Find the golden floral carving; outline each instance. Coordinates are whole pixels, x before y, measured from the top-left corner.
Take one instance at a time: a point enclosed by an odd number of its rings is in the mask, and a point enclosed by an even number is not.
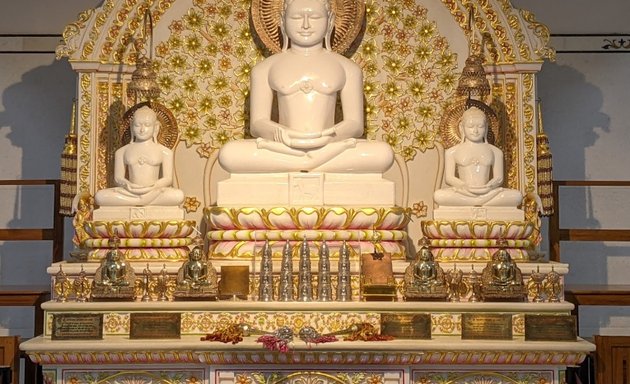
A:
[[[418,218],[426,217],[427,215],[428,206],[427,205],[424,201],[420,201],[420,202],[413,203],[412,206],[411,211],[414,216]]]
[[[526,10],[521,9],[520,12],[524,20],[528,23],[528,27],[533,30],[535,35],[539,38],[540,41],[539,46],[535,47],[535,52],[540,59],[548,59],[555,62],[556,54],[554,49],[548,46],[550,38],[550,32],[547,26],[539,22],[535,19],[535,15],[531,12]]]
[[[536,139],[535,135],[538,131],[534,129],[535,117],[535,111],[533,94],[534,92],[534,75],[530,73],[521,75],[523,79],[523,86],[524,90],[522,99],[524,120],[522,133],[524,137],[525,146],[524,151],[524,159],[525,167],[524,172],[526,180],[525,193],[532,193],[536,191],[536,171],[537,167],[536,158]]]
[[[91,87],[92,83],[90,75],[85,73],[80,75],[79,81],[80,85],[80,105],[79,112],[80,126],[79,167],[79,192],[90,194],[90,179],[91,157],[90,153],[91,113],[91,101],[92,103]]]
[[[476,370],[469,372],[446,372],[442,371],[432,372],[417,371],[412,374],[412,382],[416,384],[444,383],[453,384],[485,384],[502,383],[535,384],[551,384],[554,380],[554,374],[550,371],[539,372],[523,371],[495,371],[497,372],[488,371],[480,372]]]
[[[505,169],[508,170],[507,175],[508,187],[520,190],[519,175],[519,160],[521,156],[518,143],[518,135],[517,102],[517,86],[515,82],[508,80],[505,84],[505,93],[506,97],[505,104],[505,108],[508,125],[504,127],[505,144],[504,148],[512,148],[511,151],[504,152],[506,159]]]
[[[186,196],[184,200],[183,207],[186,211],[187,213],[196,212],[202,203],[194,196]]]

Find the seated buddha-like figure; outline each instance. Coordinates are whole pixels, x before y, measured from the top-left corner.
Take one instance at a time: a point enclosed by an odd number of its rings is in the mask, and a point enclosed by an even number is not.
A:
[[[108,253],[100,271],[100,284],[113,287],[128,286],[131,282],[126,280],[127,272],[127,265],[124,260],[121,259],[120,252],[116,249],[111,249]]]
[[[95,203],[100,206],[178,206],[184,201],[183,191],[173,188],[173,154],[170,149],[157,142],[157,136],[159,129],[159,122],[156,113],[148,105],[135,110],[131,124],[131,142],[118,149],[115,153],[114,174],[114,179],[117,186],[97,191],[95,195]]]
[[[114,245],[107,253],[106,257],[101,261],[101,265],[96,269],[93,282],[93,286],[91,294],[92,300],[96,301],[109,300],[132,300],[135,296],[134,292],[135,274],[132,266],[126,263],[118,247],[118,239],[116,236],[112,241]]]
[[[206,261],[203,255],[203,247],[197,244],[189,253],[189,258],[181,267],[178,272],[177,279],[177,285],[174,294],[175,299],[205,298],[216,297],[218,291],[217,274],[212,264]]]
[[[521,301],[526,299],[526,289],[523,279],[521,270],[512,259],[507,249],[505,248],[507,243],[503,240],[499,240],[499,244],[500,249],[493,254],[492,260],[488,262],[482,273],[482,285],[481,289],[482,295],[485,301]]]
[[[420,243],[420,249],[417,253],[416,260],[409,265],[405,272],[405,299],[409,301],[418,300],[445,300],[448,295],[444,271],[434,259],[427,239],[423,238]]]
[[[446,188],[436,190],[434,194],[434,202],[441,207],[483,206],[488,207],[506,207],[515,208],[522,203],[522,195],[520,191],[502,187],[504,171],[503,152],[498,148],[487,142],[488,123],[485,113],[477,107],[472,107],[463,112],[459,125],[462,142],[446,150],[444,171]]]
[[[284,42],[282,52],[272,55],[255,66],[251,74],[250,105],[250,132],[255,139],[234,141],[226,144],[219,152],[219,164],[230,173],[269,173],[306,171],[336,173],[383,173],[393,164],[393,152],[389,144],[361,139],[364,128],[364,120],[362,71],[356,63],[331,50],[331,36],[335,18],[327,0],[285,0],[280,23]],[[343,119],[335,124],[335,108],[338,95],[341,101]],[[275,93],[277,99],[278,113],[277,121],[272,120],[272,106]]]

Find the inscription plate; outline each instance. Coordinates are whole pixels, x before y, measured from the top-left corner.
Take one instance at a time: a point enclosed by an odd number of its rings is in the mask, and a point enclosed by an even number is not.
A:
[[[103,314],[69,313],[53,314],[51,340],[94,340],[103,339]]]
[[[481,340],[512,340],[512,314],[506,314],[471,313],[463,313],[461,319],[462,335],[462,339]]]
[[[381,334],[391,336],[398,338],[411,339],[421,339],[426,340],[431,339],[431,314],[403,313],[399,313],[397,314],[381,314]]]
[[[181,313],[130,313],[130,339],[176,339],[181,337]]]
[[[577,341],[577,329],[575,316],[567,315],[531,315],[527,314],[525,317],[525,341]]]

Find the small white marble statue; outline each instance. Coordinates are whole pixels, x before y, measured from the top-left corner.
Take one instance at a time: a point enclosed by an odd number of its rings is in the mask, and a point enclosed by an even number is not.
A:
[[[462,142],[446,150],[445,157],[445,181],[448,187],[436,190],[434,194],[434,202],[441,207],[483,206],[494,207],[507,207],[516,208],[522,201],[522,195],[520,191],[502,187],[504,170],[503,165],[503,152],[498,148],[487,142],[488,125],[485,113],[479,108],[471,107],[463,113],[459,126]]]
[[[332,51],[330,40],[334,22],[334,15],[327,0],[285,0],[281,20],[281,29],[284,41],[283,51],[264,60],[253,68],[251,75],[250,114],[250,132],[256,139],[235,141],[226,144],[219,153],[219,161],[222,167],[232,173],[264,173],[309,171],[339,173],[383,173],[393,164],[393,152],[389,144],[362,139],[364,124],[362,71],[356,63]],[[338,94],[340,98],[343,112],[343,120],[335,124],[335,107]],[[271,119],[274,92],[277,97],[279,117],[277,122]]]
[[[115,153],[114,176],[116,187],[104,189],[96,192],[94,201],[100,206],[178,206],[184,201],[184,194],[181,190],[172,188],[173,180],[173,151],[157,142],[159,123],[156,113],[148,106],[144,106],[135,111],[131,124],[131,142],[118,149]]]

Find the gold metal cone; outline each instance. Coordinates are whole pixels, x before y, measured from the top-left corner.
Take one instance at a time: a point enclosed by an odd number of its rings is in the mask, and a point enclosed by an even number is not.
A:
[[[456,91],[458,96],[477,96],[484,97],[490,94],[490,86],[486,76],[482,58],[478,55],[470,55],[467,59],[459,81],[458,86]]]
[[[150,102],[156,100],[160,94],[160,89],[157,80],[157,75],[152,67],[152,61],[145,56],[139,56],[136,64],[136,68],[132,74],[132,79],[128,86],[127,91],[128,96],[133,99],[138,103],[144,101],[148,101]]]

